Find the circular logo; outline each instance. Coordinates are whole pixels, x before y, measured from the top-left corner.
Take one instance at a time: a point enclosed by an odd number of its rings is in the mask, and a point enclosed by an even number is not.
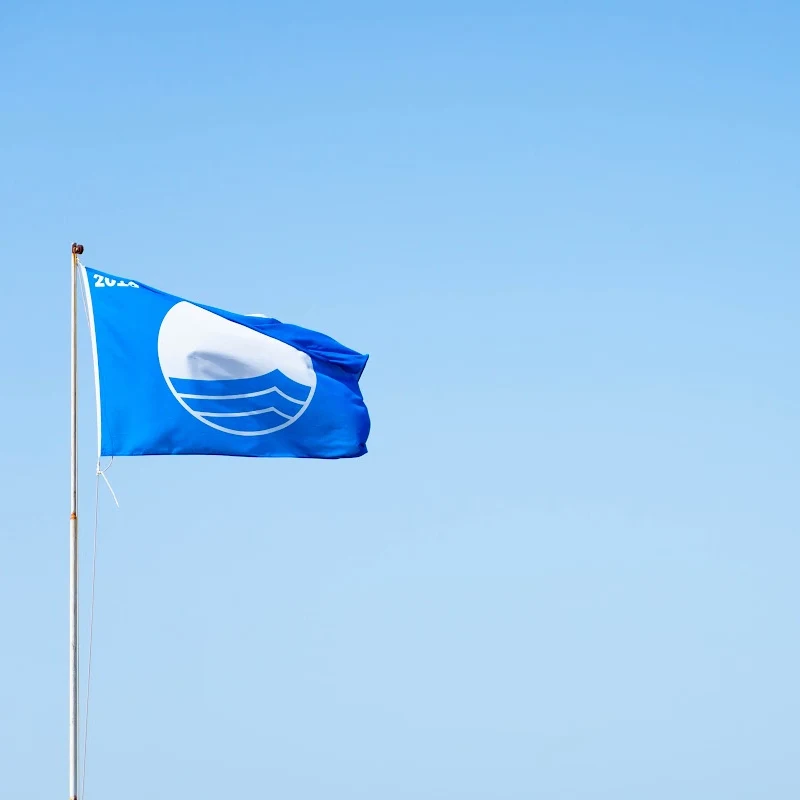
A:
[[[180,404],[194,417],[210,427],[233,435],[250,436],[269,434],[291,425],[305,412],[313,397],[317,380],[310,357],[292,346],[240,324],[231,321],[185,301],[181,301],[170,309],[161,324],[158,340],[159,363],[167,385]]]

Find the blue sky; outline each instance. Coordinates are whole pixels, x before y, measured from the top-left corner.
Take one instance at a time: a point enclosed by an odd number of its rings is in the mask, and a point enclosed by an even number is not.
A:
[[[18,798],[57,796],[67,790],[68,244],[83,241],[86,265],[132,277],[193,300],[317,328],[372,356],[361,383],[374,421],[368,457],[348,462],[255,461],[218,458],[120,459],[109,473],[123,508],[102,493],[87,793],[90,797],[213,797],[624,800],[794,799],[800,794],[796,623],[798,542],[798,204],[800,200],[798,7],[791,2],[342,3],[12,3],[2,5],[0,231],[6,250],[3,371],[15,384],[3,394],[5,517],[0,579],[4,657],[0,658],[0,746],[7,794]],[[95,438],[88,338],[81,332],[82,606],[87,612]]]

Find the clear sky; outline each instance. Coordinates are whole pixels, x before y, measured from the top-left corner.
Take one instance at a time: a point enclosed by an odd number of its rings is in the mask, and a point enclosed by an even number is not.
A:
[[[369,456],[340,462],[176,458],[120,459],[109,474],[123,508],[102,492],[87,797],[280,798],[284,800],[726,800],[800,797],[799,492],[798,272],[800,8],[795,2],[471,2],[29,2],[6,0],[0,10],[0,198],[5,267],[3,315],[3,532],[0,536],[0,755],[5,795],[19,799],[67,796],[68,317],[69,243],[85,243],[85,263],[205,303],[316,328],[372,356],[361,384],[374,421]],[[89,340],[81,331],[82,602],[88,612],[95,435]]]

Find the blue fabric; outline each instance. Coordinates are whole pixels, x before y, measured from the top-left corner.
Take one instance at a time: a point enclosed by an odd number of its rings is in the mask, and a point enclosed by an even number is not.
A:
[[[98,380],[101,452],[103,456],[197,454],[266,457],[341,458],[364,455],[370,424],[358,383],[368,358],[322,334],[264,317],[241,315],[187,301],[137,282],[89,269],[83,275],[89,293]]]

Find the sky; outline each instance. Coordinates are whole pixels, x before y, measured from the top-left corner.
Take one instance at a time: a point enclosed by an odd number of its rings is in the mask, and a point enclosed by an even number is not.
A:
[[[16,387],[1,394],[4,528],[0,538],[0,748],[5,794],[21,799],[66,796],[68,759],[69,245],[81,241],[86,264],[208,305],[270,316],[324,332],[371,357],[361,384],[373,420],[368,456],[337,462],[186,457],[117,459],[109,475],[121,508],[101,489],[86,797],[260,797],[287,800],[676,800],[794,799],[800,795],[800,647],[796,633],[800,586],[798,300],[800,7],[791,2],[589,2],[205,2],[7,2],[1,5],[0,235],[4,244],[3,370]],[[95,483],[94,391],[88,337],[82,326],[80,388],[82,687],[85,696]]]

